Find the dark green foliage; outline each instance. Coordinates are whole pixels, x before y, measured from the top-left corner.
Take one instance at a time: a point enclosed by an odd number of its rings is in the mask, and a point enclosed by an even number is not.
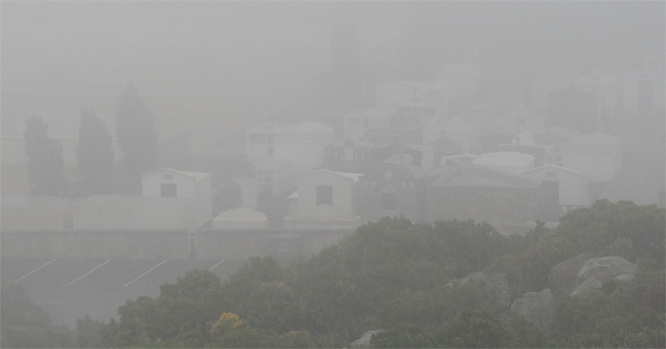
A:
[[[630,239],[632,248],[631,255],[635,257],[650,257],[660,265],[664,264],[665,213],[664,208],[660,208],[655,205],[640,206],[626,200],[613,203],[607,200],[597,200],[591,207],[569,211],[561,217],[558,231],[577,247],[577,251],[586,251],[603,253],[605,248],[616,243],[617,239]]]
[[[32,116],[26,119],[26,128],[24,132],[25,150],[27,158],[26,163],[30,182],[31,194],[42,196],[61,196],[66,193],[67,185],[67,181],[64,172],[64,167],[62,153],[62,145],[56,140],[48,137],[48,125],[40,118]]]
[[[114,156],[112,146],[112,139],[104,124],[92,111],[84,110],[82,114],[79,132],[79,142],[77,148],[77,161],[79,170],[81,174],[83,187],[85,194],[109,194],[113,193],[113,176]]]
[[[603,293],[597,293],[579,298],[564,297],[556,308],[554,323],[554,337],[559,339],[560,344],[571,347],[635,347],[642,348],[657,347],[661,348],[665,346],[663,287],[664,278],[662,269],[660,275],[641,274],[638,281],[634,284],[624,285],[614,285],[605,288]],[[660,292],[660,301],[656,301],[656,292]]]
[[[156,299],[148,297],[140,297],[135,301],[128,301],[126,305],[119,308],[120,322],[111,335],[114,339],[113,345],[128,345],[157,340],[191,340],[200,347],[208,337],[210,326],[219,316],[219,293],[221,282],[218,277],[207,271],[193,270],[180,277],[176,284],[165,284],[160,287],[160,295]]]
[[[386,219],[360,227],[355,234],[309,258],[297,260],[287,267],[268,257],[253,257],[238,271],[222,282],[209,272],[192,271],[173,285],[164,285],[157,299],[141,297],[119,309],[120,321],[105,325],[100,335],[109,346],[169,347],[343,347],[370,329],[385,329],[373,337],[372,344],[377,347],[568,347],[620,346],[625,347],[664,347],[664,268],[654,260],[664,254],[658,248],[642,251],[635,248],[638,240],[659,241],[655,231],[663,227],[663,209],[620,202],[616,204],[599,202],[587,209],[573,211],[564,216],[559,229],[547,229],[541,224],[524,236],[500,236],[491,225],[469,221],[440,221],[432,225],[416,225],[402,218]],[[639,265],[639,275],[631,284],[606,283],[601,294],[583,298],[571,298],[565,293],[554,291],[554,317],[550,329],[539,328],[511,312],[502,293],[488,283],[507,278],[511,302],[528,291],[541,291],[546,287],[548,270],[554,265],[579,253],[582,248],[592,248],[596,255],[611,253],[633,257]],[[223,313],[241,320],[236,326],[227,325],[211,330]],[[482,278],[459,279],[479,270],[483,272]],[[621,225],[621,230],[610,226],[608,222]]]
[[[118,103],[116,125],[116,136],[120,147],[123,153],[125,163],[130,172],[137,177],[144,173],[153,169],[157,156],[157,150],[158,140],[153,117],[136,90],[132,84],[128,84]]]

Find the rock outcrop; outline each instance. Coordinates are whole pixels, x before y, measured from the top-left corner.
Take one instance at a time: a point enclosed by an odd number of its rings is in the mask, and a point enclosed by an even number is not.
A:
[[[364,333],[360,338],[349,344],[350,345],[346,348],[371,348],[371,339],[373,335],[379,333],[383,332],[383,330],[372,330]]]
[[[548,285],[553,290],[563,289],[568,293],[572,292],[576,287],[578,274],[586,261],[594,257],[591,253],[585,252],[573,258],[568,259],[557,264],[551,268],[548,274]]]
[[[598,279],[592,276],[587,279],[574,290],[569,296],[576,297],[581,297],[586,296],[593,293],[599,293],[603,285]]]
[[[580,296],[588,294],[591,292],[600,290],[604,284],[613,280],[620,282],[631,282],[634,278],[638,268],[636,264],[629,261],[622,257],[614,256],[607,256],[609,257],[594,258],[587,260],[580,269],[577,276],[576,289],[570,294],[573,296]]]
[[[545,330],[549,328],[553,317],[553,297],[550,289],[546,289],[541,292],[526,292],[523,297],[515,300],[511,306],[511,310],[512,312],[521,316],[537,327]]]

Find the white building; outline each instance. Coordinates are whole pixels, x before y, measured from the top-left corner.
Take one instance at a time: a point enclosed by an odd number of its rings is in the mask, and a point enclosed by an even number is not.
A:
[[[529,154],[505,151],[498,152],[494,152],[482,154],[471,162],[475,165],[482,166],[510,173],[519,175],[527,170],[534,168],[535,164],[535,157]]]
[[[215,217],[212,222],[213,229],[226,229],[230,230],[239,229],[266,229],[268,225],[266,216],[264,213],[245,207],[241,207],[221,212],[217,217]]]
[[[252,167],[268,159],[289,161],[295,174],[306,173],[322,163],[325,146],[335,140],[335,132],[333,128],[313,121],[309,121],[291,125],[283,125],[271,122],[263,122],[246,130],[246,140],[248,161]]]
[[[562,149],[563,167],[569,168],[585,174],[590,182],[607,182],[611,180],[619,170],[621,166],[622,154],[622,142],[621,138],[606,134],[600,133],[590,133],[580,135],[571,139],[571,143]]]
[[[360,225],[360,219],[354,209],[354,202],[353,185],[360,178],[361,174],[335,172],[322,169],[298,177],[297,202],[295,213],[286,217],[284,222],[287,227],[294,228],[312,228],[316,227],[327,228],[354,228]]]
[[[588,184],[584,174],[574,170],[550,164],[525,171],[522,175],[529,178],[540,181],[544,190],[544,199],[547,204],[553,204],[559,206],[560,209],[559,214],[574,208],[583,207],[589,204],[588,193]]]
[[[210,173],[180,171],[171,168],[167,168],[147,173],[142,176],[142,181],[143,197],[177,198],[192,199],[194,203],[196,215],[195,222],[196,225],[203,224],[211,218],[212,214],[212,194],[211,177]]]

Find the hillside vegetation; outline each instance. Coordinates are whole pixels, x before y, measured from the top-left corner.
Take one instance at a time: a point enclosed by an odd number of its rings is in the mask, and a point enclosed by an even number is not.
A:
[[[438,221],[433,224],[414,224],[402,218],[388,218],[362,226],[352,235],[315,255],[283,265],[269,257],[253,257],[238,271],[223,281],[208,271],[191,270],[174,284],[164,284],[157,298],[139,297],[118,309],[119,320],[103,324],[87,319],[79,320],[79,345],[90,347],[345,347],[370,330],[383,330],[373,335],[369,344],[375,347],[551,347],[664,347],[664,248],[665,216],[663,207],[637,205],[628,201],[613,202],[596,201],[591,207],[570,211],[563,215],[557,228],[548,230],[540,221],[534,230],[524,235],[502,236],[490,224],[455,220]],[[602,279],[601,287],[584,295],[572,296],[572,287],[581,286],[559,284],[552,267],[578,256],[595,257],[613,256],[639,268],[628,282],[616,278]],[[546,311],[539,314],[541,321],[514,310],[517,299],[553,294]]]

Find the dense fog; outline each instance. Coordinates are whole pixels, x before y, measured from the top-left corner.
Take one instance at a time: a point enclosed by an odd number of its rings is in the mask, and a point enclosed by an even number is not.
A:
[[[660,1],[4,1],[0,3],[0,96],[2,275],[2,347],[403,347],[664,347],[664,208],[666,199],[665,98],[666,2]]]

